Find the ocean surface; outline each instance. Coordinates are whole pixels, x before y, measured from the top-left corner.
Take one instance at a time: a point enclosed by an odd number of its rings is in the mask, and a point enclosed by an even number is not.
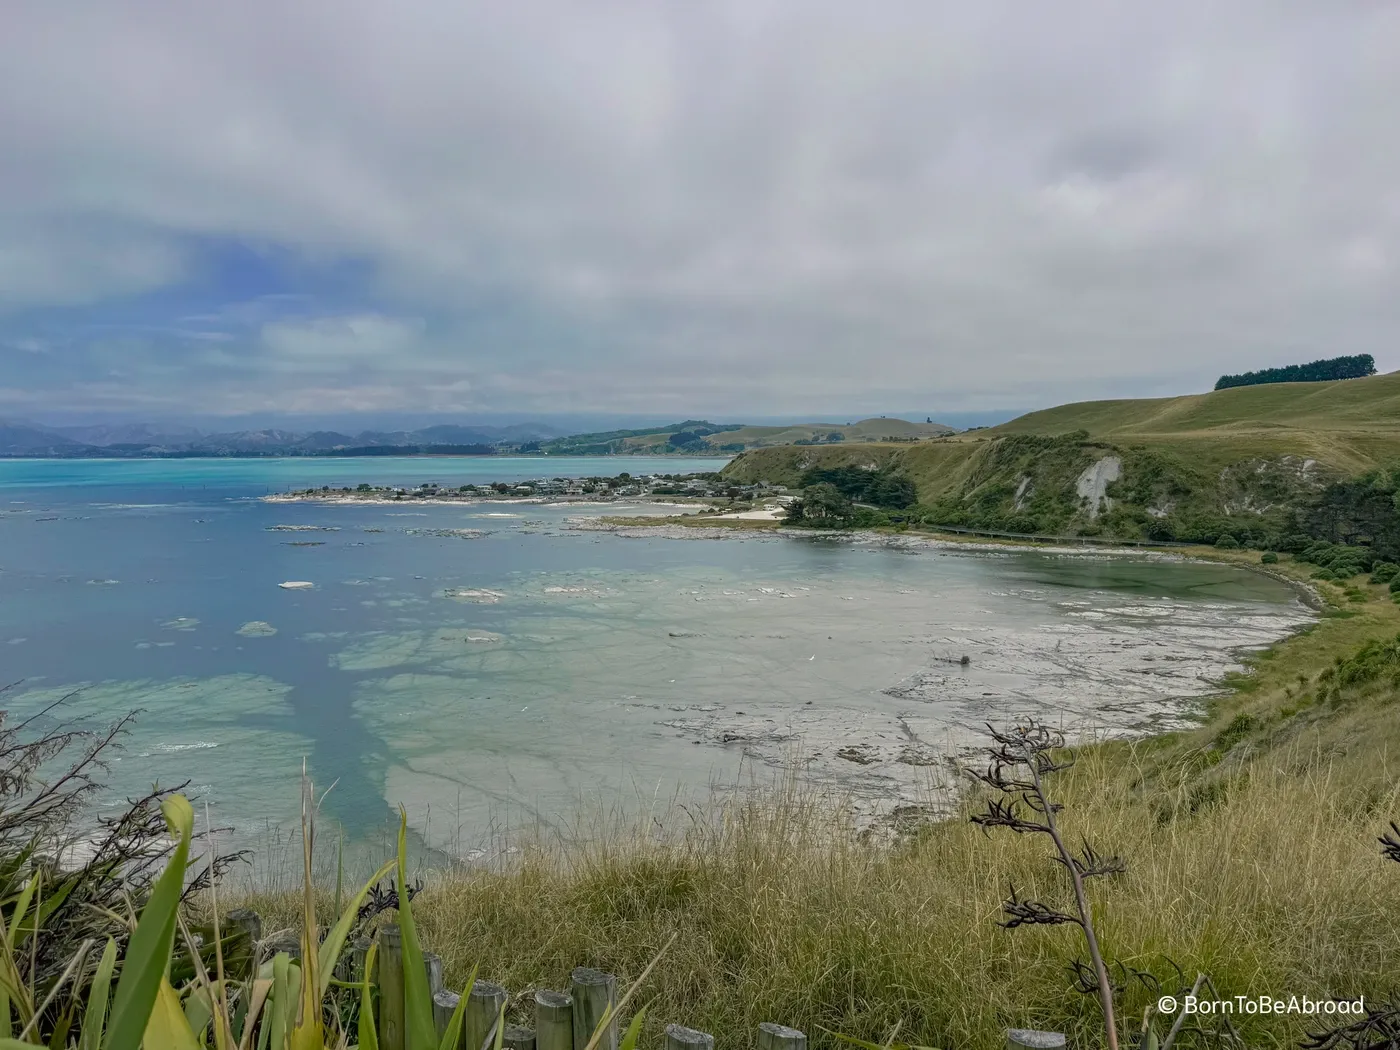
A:
[[[457,483],[556,476],[716,470],[724,461],[611,457],[375,459],[0,461],[0,674],[11,719],[60,703],[41,720],[73,719],[96,726],[139,710],[99,804],[109,810],[154,784],[190,783],[235,844],[259,847],[295,822],[302,762],[327,795],[322,812],[354,843],[378,840],[400,804],[429,847],[467,856],[510,829],[555,829],[588,806],[636,805],[793,768],[875,810],[923,795],[978,738],[981,725],[1032,713],[1080,734],[1130,733],[1179,722],[1247,648],[1266,645],[1309,618],[1286,585],[1246,571],[1166,557],[996,550],[869,538],[857,542],[738,534],[725,538],[680,538],[686,530],[599,532],[598,515],[664,513],[664,507],[496,502],[451,505],[267,503],[266,494],[323,485]]]

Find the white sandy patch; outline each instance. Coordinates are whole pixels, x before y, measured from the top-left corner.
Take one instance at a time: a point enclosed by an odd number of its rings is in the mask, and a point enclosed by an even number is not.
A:
[[[775,521],[785,519],[787,511],[786,503],[767,504],[762,508],[738,512],[733,512],[712,516],[719,519],[742,520],[762,520]]]

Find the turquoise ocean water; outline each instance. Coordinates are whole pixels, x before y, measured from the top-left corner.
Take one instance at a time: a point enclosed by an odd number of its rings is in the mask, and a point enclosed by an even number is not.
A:
[[[376,837],[400,803],[430,845],[460,853],[505,828],[554,828],[585,804],[666,797],[797,763],[811,776],[876,805],[918,793],[943,760],[971,743],[981,722],[1031,712],[1086,731],[1129,732],[1172,721],[1234,661],[1237,648],[1267,644],[1307,618],[1286,586],[1240,570],[1168,560],[748,536],[702,539],[581,530],[578,520],[627,507],[489,502],[447,505],[268,503],[265,494],[320,485],[460,483],[537,477],[718,469],[723,461],[547,458],[376,459],[0,461],[0,669],[12,718],[63,699],[53,715],[97,724],[140,710],[100,804],[109,808],[153,783],[190,782],[240,844],[256,845],[294,817],[302,761],[329,794],[325,812],[352,840]]]

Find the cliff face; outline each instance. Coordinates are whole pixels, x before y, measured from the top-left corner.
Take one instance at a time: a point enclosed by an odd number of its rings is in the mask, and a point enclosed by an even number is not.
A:
[[[1344,472],[1315,459],[1285,452],[1271,455],[1247,454],[1222,466],[1169,449],[1092,440],[1083,431],[1055,436],[1016,434],[976,439],[963,438],[906,448],[875,444],[825,448],[774,448],[745,452],[726,467],[725,474],[745,483],[761,481],[798,487],[809,470],[853,466],[897,472],[914,480],[919,499],[918,515],[928,523],[1004,530],[1013,532],[1091,535],[1212,542],[1225,532],[1243,540],[1276,532],[1292,510],[1302,506]]]

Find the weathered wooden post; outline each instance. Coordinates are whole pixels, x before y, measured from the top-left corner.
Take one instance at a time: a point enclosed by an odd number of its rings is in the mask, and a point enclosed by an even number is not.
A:
[[[435,953],[424,951],[423,956],[429,992],[432,996],[443,989],[443,965],[441,957]]]
[[[474,984],[463,1017],[463,1050],[482,1050],[498,1019],[501,1008],[507,997],[506,989],[499,985],[478,979]]]
[[[225,919],[228,929],[224,931],[225,935],[235,928],[245,932],[254,947],[262,938],[262,923],[259,914],[251,909],[241,908],[229,912]]]
[[[364,964],[371,942],[368,938],[359,937],[346,945],[335,965],[334,975],[337,979],[349,982],[358,982],[364,979]]]
[[[374,974],[366,975],[366,964],[369,952],[373,942],[369,937],[363,936],[354,939],[349,955],[350,959],[351,980],[362,981],[368,976],[373,982]]]
[[[503,1050],[536,1050],[536,1034],[534,1030],[521,1026],[509,1025],[504,1029],[503,1038]]]
[[[1066,1046],[1066,1038],[1064,1034],[1055,1032],[1009,1029],[1007,1033],[1007,1050],[1026,1050],[1030,1048],[1037,1050],[1060,1050]]]
[[[806,1050],[807,1039],[804,1033],[796,1029],[772,1022],[764,1022],[759,1025],[757,1044],[758,1050]]]
[[[608,1006],[616,1004],[616,977],[592,968],[580,967],[572,971],[573,1027],[573,1042],[575,1050],[585,1050]],[[615,1016],[610,1022],[595,1046],[595,1050],[618,1050],[618,1022]]]
[[[302,952],[302,943],[300,931],[288,929],[270,935],[262,943],[262,953],[270,958],[280,953],[285,953],[295,960],[300,960]]]
[[[460,996],[456,993],[449,990],[440,990],[433,995],[433,1011],[435,1025],[439,1039],[443,1036],[460,1001]],[[459,1030],[458,1046],[461,1046],[461,1034]]]
[[[379,1050],[405,1050],[405,1014],[401,931],[398,925],[381,926],[378,931],[377,982],[380,994],[379,1005]]]
[[[536,1044],[537,1050],[573,1050],[573,1000],[568,994],[547,990],[538,990],[534,994]]]
[[[665,1050],[713,1050],[714,1044],[714,1039],[712,1035],[677,1024],[668,1024],[665,1028]]]

